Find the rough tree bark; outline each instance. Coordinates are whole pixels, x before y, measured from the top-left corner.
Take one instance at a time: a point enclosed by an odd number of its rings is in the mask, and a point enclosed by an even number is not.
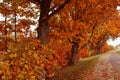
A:
[[[47,43],[48,29],[49,31],[48,19],[47,19],[44,21],[43,21],[47,16],[48,18],[50,6],[52,0],[42,0],[40,3],[40,14],[39,21],[39,25],[37,29],[38,37],[37,35],[38,39],[40,39],[42,43],[42,44],[46,45]]]
[[[100,48],[101,50],[100,44],[97,44],[96,51],[95,50],[96,54],[100,54],[101,53]]]
[[[79,47],[77,42],[75,43],[73,43],[72,46],[71,53],[71,57],[69,62],[68,65],[70,65],[70,66],[75,64],[76,62],[76,58],[78,50],[78,46]]]

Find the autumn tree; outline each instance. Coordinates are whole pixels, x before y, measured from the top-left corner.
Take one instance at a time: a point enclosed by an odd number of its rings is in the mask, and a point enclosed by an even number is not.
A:
[[[38,36],[37,37],[41,40],[44,45],[47,44],[47,39],[49,27],[48,20],[62,9],[65,8],[63,7],[71,1],[69,0],[61,1],[53,0],[55,1],[49,0],[40,0],[42,1],[38,0],[35,0],[38,4],[40,7],[40,12],[39,21],[39,25],[37,29]],[[56,1],[57,3],[57,4],[55,3]],[[61,4],[59,4],[60,2]],[[59,5],[57,5],[58,3]]]
[[[25,30],[30,29],[30,25],[34,25],[35,23],[33,22],[35,21],[30,19],[32,15],[33,18],[34,16],[33,15],[33,11],[35,10],[31,9],[31,5],[33,4],[29,4],[29,7],[27,4],[27,9],[25,4],[23,5],[24,2],[22,1],[19,2],[15,0],[10,1],[12,0],[4,0],[1,6],[1,9],[3,7],[3,3],[5,3],[7,3],[7,6],[9,6],[9,11],[8,11],[10,16],[8,17],[9,21],[9,24],[11,24],[11,26],[9,30],[9,36],[11,32],[12,34],[14,31],[14,39],[16,43],[17,41],[17,33],[21,33],[21,35],[25,33],[23,33],[24,31],[22,30]],[[1,12],[3,15],[4,17],[4,12]],[[29,19],[25,19],[27,18],[26,17],[28,18],[29,15]],[[28,13],[29,12],[29,14],[25,14]],[[24,18],[21,17],[25,16],[24,17]],[[25,21],[25,23],[22,22]],[[24,10],[23,8],[24,6]]]
[[[5,19],[3,20],[5,21],[1,21],[1,27],[0,31],[1,29],[1,34],[4,39],[4,48],[6,52],[7,50],[7,37],[8,31],[6,30],[10,29],[10,25],[11,26],[8,22],[8,18],[10,17],[11,13],[11,9],[9,5],[7,4],[9,3],[3,2],[5,3],[0,3],[1,4],[0,7],[0,13],[2,13]]]
[[[79,48],[85,47],[86,46],[88,50],[88,54],[90,54],[89,51],[91,51],[93,49],[94,45],[98,45],[96,44],[94,44],[94,36],[96,36],[97,28],[100,26],[105,27],[102,25],[109,21],[112,16],[116,13],[116,8],[118,4],[118,2],[116,1],[109,0],[97,1],[99,0],[95,1],[88,0],[76,1],[72,0],[68,6],[67,6],[57,15],[52,18],[53,21],[49,22],[52,23],[54,20],[54,24],[51,24],[51,26],[54,26],[53,30],[51,31],[55,33],[57,31],[59,32],[56,34],[62,34],[57,36],[61,36],[60,37],[64,35],[65,36],[64,38],[69,42],[73,44],[73,47],[71,51],[73,51],[74,45],[77,49],[74,49],[75,50],[72,55],[76,54],[76,53],[78,49],[77,45],[75,44],[79,44]],[[106,40],[101,40],[105,38],[107,34],[105,32],[105,37],[103,33],[103,35],[100,35],[104,37],[98,41],[102,41],[103,43],[109,38],[104,39]],[[73,64],[75,63],[74,56],[72,56],[71,63]],[[56,24],[55,22],[56,20]],[[97,39],[99,39],[98,37]]]
[[[3,5],[3,2],[0,8],[0,12],[4,15],[6,15],[5,10],[10,12],[6,14],[9,15],[9,20],[5,21],[1,21],[0,24],[1,32],[8,30],[7,31],[10,35],[13,31],[15,34],[15,41],[17,38],[16,36],[19,31],[22,35],[17,43],[12,43],[10,42],[8,47],[9,49],[9,53],[4,55],[8,57],[6,58],[2,61],[8,65],[4,65],[8,67],[4,69],[1,68],[2,72],[1,73],[2,76],[5,76],[5,79],[7,79],[7,75],[10,75],[9,79],[40,79],[44,78],[49,79],[49,77],[54,76],[56,68],[60,69],[68,65],[72,65],[76,63],[76,58],[78,51],[84,53],[84,57],[89,56],[91,56],[93,50],[97,53],[100,53],[100,49],[105,45],[105,43],[110,36],[117,37],[119,33],[119,20],[115,20],[114,18],[119,18],[115,14],[117,13],[116,8],[118,4],[117,0],[83,0],[79,1],[73,0],[21,0],[4,0],[4,3],[6,3],[9,5]],[[38,40],[34,38],[37,37],[30,34],[32,33],[30,30],[31,25],[34,25],[38,23],[33,21],[39,17],[38,22],[39,23],[37,29],[37,36]],[[6,29],[5,24],[3,23],[7,22],[7,27],[9,23],[10,29]],[[8,73],[6,72],[4,71],[8,71]]]

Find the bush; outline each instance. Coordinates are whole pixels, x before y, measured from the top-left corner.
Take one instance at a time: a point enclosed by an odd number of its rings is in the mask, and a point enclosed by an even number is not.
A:
[[[34,39],[29,39],[29,40],[18,42],[20,43],[9,43],[8,50],[8,52],[4,52],[4,53],[2,56],[1,54],[0,61],[1,59],[0,64],[0,79],[8,80],[12,79],[10,80],[27,80],[25,79],[31,80],[35,80],[37,79],[42,80],[45,76],[50,77],[54,75],[56,69],[59,67],[56,60],[54,59],[52,50],[47,48],[47,47],[40,45],[40,42],[38,40]]]

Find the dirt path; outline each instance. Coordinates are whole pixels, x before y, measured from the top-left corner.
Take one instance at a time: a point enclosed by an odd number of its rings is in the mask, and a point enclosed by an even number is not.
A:
[[[118,59],[120,61],[120,57],[117,56],[119,55],[114,54],[117,52],[114,51],[110,51],[112,52],[108,52],[108,53],[101,56],[98,62],[95,66],[93,70],[94,71],[88,74],[86,74],[86,78],[85,76],[84,80],[120,80],[120,74],[118,70],[119,69],[120,71],[120,62],[118,62]]]
[[[110,61],[112,65],[116,72],[117,71],[119,74],[120,72],[120,55],[116,54],[114,53],[116,52],[112,53],[111,52]]]

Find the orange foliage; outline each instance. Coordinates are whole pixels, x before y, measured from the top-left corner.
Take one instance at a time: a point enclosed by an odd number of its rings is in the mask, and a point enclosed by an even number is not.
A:
[[[103,53],[109,50],[107,43],[106,45],[105,43],[109,37],[109,36],[116,37],[118,36],[120,30],[119,26],[120,22],[120,20],[114,20],[114,18],[116,18],[118,14],[116,10],[117,2],[119,0],[98,0],[86,0],[71,0],[70,3],[65,3],[69,5],[66,5],[61,11],[60,10],[56,16],[55,14],[51,19],[51,14],[56,13],[55,11],[60,8],[57,8],[66,0],[48,0],[52,2],[51,7],[47,10],[43,9],[43,12],[48,13],[41,19],[46,19],[46,21],[39,21],[44,24],[43,25],[49,24],[44,22],[49,22],[50,29],[49,29],[48,39],[46,39],[47,45],[43,46],[40,41],[40,40],[34,38],[36,35],[33,36],[32,32],[30,32],[30,25],[35,25],[34,20],[30,20],[39,16],[38,12],[40,11],[42,12],[39,7],[45,8],[47,7],[42,6],[38,3],[45,0],[4,0],[7,2],[1,3],[0,4],[0,13],[2,13],[4,17],[8,16],[10,19],[6,21],[8,22],[4,25],[5,21],[0,21],[0,34],[2,34],[2,37],[9,35],[13,32],[15,32],[13,23],[15,23],[14,20],[13,15],[18,14],[14,17],[20,16],[23,17],[24,15],[25,19],[19,19],[16,23],[17,26],[16,29],[17,32],[21,32],[23,34],[18,38],[20,38],[16,44],[12,41],[7,40],[8,42],[7,47],[8,45],[8,50],[2,55],[0,57],[0,79],[5,80],[17,80],[15,79],[22,80],[27,80],[25,79],[34,80],[42,80],[45,76],[50,77],[54,76],[55,73],[62,68],[68,65],[68,63],[71,57],[71,46],[72,48],[71,42],[75,42],[79,43],[79,47],[86,47],[78,51],[77,58],[78,62],[80,58],[84,58],[88,56],[88,52],[93,51],[97,48]],[[4,47],[3,46],[4,44],[0,42],[0,49],[1,51]],[[31,5],[30,1],[36,3]],[[8,33],[4,35],[5,31],[6,29]],[[5,4],[10,4],[11,2],[11,5],[7,5]],[[45,31],[48,31],[46,28]],[[46,18],[50,18],[50,20]],[[7,28],[5,28],[6,26],[7,24]],[[42,30],[44,30],[43,27]],[[44,37],[46,37],[45,34]],[[92,54],[91,52],[90,55]]]
[[[70,49],[71,51],[71,45],[67,45],[65,46],[58,46],[56,49],[56,54],[55,55],[57,60],[59,64],[63,67],[67,66],[69,59],[70,61],[71,54]]]
[[[104,47],[103,45],[100,51],[102,52],[100,53],[102,53],[112,50],[114,50],[114,47],[112,45],[104,44]]]
[[[32,80],[38,79],[40,80],[44,78],[44,76],[52,77],[55,74],[56,70],[60,68],[60,65],[58,65],[57,60],[55,60],[54,56],[53,58],[54,51],[46,46],[46,47],[41,45],[39,40],[33,38],[29,39],[26,40],[25,38],[23,41],[18,42],[20,43],[15,43],[9,42],[8,48],[8,52],[6,52],[2,55],[0,56],[1,60],[0,65],[1,66],[0,69],[0,75],[1,75],[0,79],[10,79],[14,80],[19,79],[31,79],[29,80],[34,79]]]
[[[87,50],[85,49],[81,49],[83,50],[78,51],[77,58],[77,62],[80,58],[84,58],[88,56],[87,54]]]
[[[101,52],[102,53],[109,51],[108,50],[108,45],[106,43],[103,47],[102,45]]]

